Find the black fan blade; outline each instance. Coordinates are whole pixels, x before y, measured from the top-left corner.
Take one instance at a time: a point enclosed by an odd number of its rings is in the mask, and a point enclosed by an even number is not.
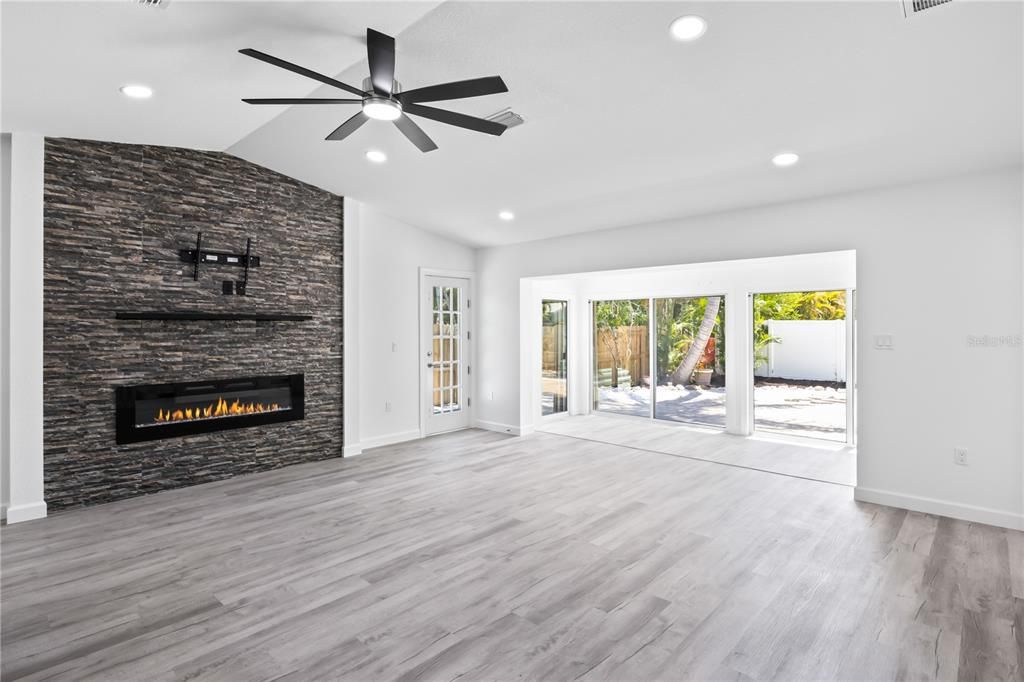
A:
[[[500,136],[506,129],[505,125],[455,112],[410,103],[402,105],[404,113],[421,116],[443,123],[493,135]]]
[[[347,120],[324,139],[335,141],[344,139],[360,127],[370,119],[361,111]]]
[[[367,50],[371,82],[375,93],[384,96],[391,96],[393,88],[395,67],[395,41],[393,37],[368,28],[367,33]]]
[[[508,92],[508,88],[500,77],[492,76],[429,86],[404,92],[399,95],[399,99],[403,102],[425,102],[467,98]]]
[[[409,140],[423,152],[429,152],[437,149],[437,146],[415,122],[404,115],[394,121],[395,125]]]
[[[361,103],[362,99],[335,99],[313,98],[246,98],[241,101],[251,104],[262,105],[322,104]]]
[[[331,86],[336,87],[361,97],[366,94],[362,91],[354,87],[329,77],[251,48],[239,50],[240,53],[270,64],[293,72]]]

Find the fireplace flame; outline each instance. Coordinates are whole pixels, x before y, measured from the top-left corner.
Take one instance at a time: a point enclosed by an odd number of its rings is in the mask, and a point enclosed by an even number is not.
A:
[[[276,411],[282,409],[278,403],[265,404],[253,402],[243,403],[236,399],[229,403],[221,397],[217,401],[206,406],[199,406],[192,408],[169,410],[159,409],[154,421],[158,423],[164,423],[253,414]]]

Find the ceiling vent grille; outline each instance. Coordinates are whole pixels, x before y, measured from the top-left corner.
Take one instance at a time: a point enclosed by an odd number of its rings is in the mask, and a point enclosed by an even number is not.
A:
[[[486,119],[506,126],[507,129],[521,125],[525,122],[524,118],[520,115],[514,112],[509,107],[485,118]]]
[[[170,1],[171,0],[130,0],[135,4],[142,6],[151,7],[155,7],[163,9],[166,8]]]
[[[952,2],[952,0],[900,0],[905,17],[909,17],[917,13],[945,4]]]

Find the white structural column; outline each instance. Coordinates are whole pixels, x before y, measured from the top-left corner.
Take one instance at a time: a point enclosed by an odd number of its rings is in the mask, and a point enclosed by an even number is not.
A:
[[[37,134],[13,133],[5,144],[5,161],[3,225],[2,280],[3,338],[2,347],[4,410],[2,443],[5,514],[9,524],[44,517],[46,513],[43,491],[43,186],[44,138]]]
[[[9,500],[9,457],[8,436],[10,427],[9,394],[9,354],[8,347],[10,323],[8,300],[9,282],[10,226],[10,160],[11,135],[7,133],[0,133],[0,513],[5,518]]]
[[[725,352],[726,396],[726,431],[731,434],[747,436],[753,433],[753,324],[750,292],[742,288],[732,288],[726,293],[725,304],[725,330],[726,348]]]

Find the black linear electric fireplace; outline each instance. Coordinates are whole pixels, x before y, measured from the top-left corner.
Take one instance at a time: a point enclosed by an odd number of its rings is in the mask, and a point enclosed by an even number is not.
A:
[[[304,374],[284,375],[177,383],[116,387],[116,441],[122,444],[303,419],[304,415]]]

